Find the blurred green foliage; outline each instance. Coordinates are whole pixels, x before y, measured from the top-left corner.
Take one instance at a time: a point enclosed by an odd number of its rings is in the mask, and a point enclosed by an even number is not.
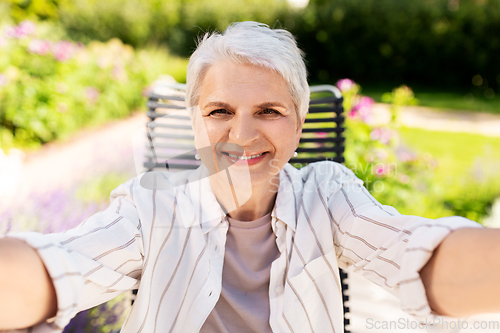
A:
[[[167,51],[157,48],[137,51],[115,38],[105,43],[93,41],[86,46],[59,39],[62,33],[48,23],[36,26],[33,22],[23,21],[17,26],[2,26],[0,31],[9,37],[0,36],[0,148],[7,149],[12,147],[33,148],[55,139],[63,138],[85,126],[92,126],[101,124],[108,120],[126,116],[135,110],[144,108],[145,100],[143,93],[149,84],[159,77],[159,73],[173,73],[176,79],[184,79],[187,60],[170,56]]]
[[[58,19],[58,11],[61,6],[70,2],[67,0],[1,0],[5,6],[2,6],[3,10],[7,11],[9,16],[17,23],[27,19],[35,20],[54,19]]]
[[[399,134],[399,126],[397,114],[401,106],[416,103],[411,88],[404,86],[398,87],[386,96],[391,104],[391,111],[392,115],[389,123],[382,125],[375,125],[372,110],[373,100],[361,95],[361,86],[348,79],[343,79],[336,84],[342,92],[346,117],[346,149],[345,153],[346,165],[363,181],[364,185],[373,196],[383,204],[393,206],[404,214],[437,217],[442,210],[437,211],[429,198],[429,194],[435,191],[432,181],[433,170],[437,164],[430,154],[419,154],[402,144]],[[413,211],[417,206],[419,211]]]
[[[255,20],[273,25],[288,15],[289,11],[287,2],[283,0],[216,0],[109,0],[105,1],[89,0],[75,0],[60,7],[59,16],[62,24],[68,33],[73,39],[85,42],[92,39],[104,41],[116,36],[133,47],[141,47],[152,44],[166,44],[173,52],[185,56],[189,55],[194,50],[196,37],[204,32],[216,29],[222,31],[226,28],[229,23],[236,21]]]
[[[434,201],[439,202],[443,209],[442,215],[457,215],[464,216],[473,220],[480,221],[489,213],[494,199],[500,196],[500,177],[498,170],[500,163],[500,138],[488,137],[476,134],[433,131],[411,128],[400,128],[402,142],[420,152],[426,152],[436,156],[437,163],[432,180],[435,190]]]
[[[388,83],[392,86],[405,82],[415,85],[431,86],[438,90],[444,86],[466,89],[475,95],[490,99],[500,94],[500,62],[496,59],[500,51],[500,0],[311,0],[305,9],[291,8],[287,0],[74,0],[3,0],[8,12],[17,21],[35,16],[41,19],[58,20],[71,39],[86,43],[92,40],[106,41],[115,37],[134,47],[143,47],[147,45],[166,45],[175,54],[186,56],[194,49],[196,37],[203,33],[215,29],[223,31],[231,21],[254,20],[274,26],[281,26],[293,32],[306,53],[312,82],[328,82],[344,77],[349,77],[367,84]]]
[[[303,13],[295,19],[295,26],[292,30],[306,52],[312,80],[325,82],[336,78],[349,77],[364,83],[379,84],[384,82],[395,83],[405,82],[439,88],[445,86],[479,89],[486,97],[491,98],[500,93],[500,63],[497,58],[500,53],[500,0],[356,0],[311,0]]]
[[[117,187],[121,184],[126,182],[130,177],[130,175],[125,173],[124,174],[116,173],[106,173],[105,175],[99,176],[88,181],[83,184],[75,191],[75,196],[78,200],[82,200],[84,202],[103,202],[108,200],[110,195],[111,191]]]
[[[406,86],[399,87],[384,96],[386,102],[391,103],[391,121],[385,125],[374,125],[371,108],[373,101],[361,95],[361,87],[350,80],[344,79],[336,83],[343,93],[346,116],[346,166],[353,170],[358,177],[364,181],[364,185],[379,202],[394,207],[404,214],[435,218],[446,216],[461,216],[480,222],[490,213],[493,201],[500,196],[500,177],[497,170],[500,165],[500,139],[471,134],[429,131],[418,129],[401,128],[397,117],[400,107],[416,103],[411,89]]]

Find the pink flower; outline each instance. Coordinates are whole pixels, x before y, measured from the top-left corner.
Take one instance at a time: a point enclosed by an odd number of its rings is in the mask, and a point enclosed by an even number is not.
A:
[[[417,159],[417,155],[404,147],[398,147],[398,149],[396,151],[396,155],[400,161],[405,162],[411,162],[416,160]]]
[[[390,166],[382,164],[377,164],[374,168],[375,177],[376,176],[381,177],[386,175],[390,173],[391,169]]]
[[[36,25],[31,21],[26,20],[26,21],[21,22],[18,26],[12,26],[7,28],[5,32],[5,35],[10,38],[22,39],[35,33],[36,29]]]
[[[8,81],[7,77],[5,75],[1,74],[0,75],[0,87],[7,85]]]
[[[323,132],[317,132],[316,135],[317,138],[327,138],[328,134],[329,133]]]
[[[389,144],[394,135],[393,131],[387,128],[376,128],[370,133],[370,137],[373,141],[377,140],[387,145]]]
[[[355,86],[355,82],[351,80],[346,78],[347,79],[342,79],[337,82],[336,85],[338,89],[342,92],[346,92],[350,90]]]
[[[35,39],[34,39],[30,41],[28,48],[29,52],[34,53],[40,55],[45,55],[50,52],[51,48],[51,43],[47,41]]]
[[[409,176],[405,174],[400,174],[399,176],[398,174],[398,179],[401,183],[406,184],[408,184],[410,181],[411,180]]]
[[[85,91],[85,96],[86,94],[87,101],[93,105],[97,103],[98,100],[100,95],[100,91],[95,87],[87,87]]]
[[[112,71],[112,76],[114,80],[121,81],[126,80],[127,76],[127,75],[122,65],[115,64]]]
[[[77,50],[77,49],[76,45],[71,42],[67,41],[61,41],[55,44],[54,44],[52,48],[52,52],[55,58],[59,61],[63,62],[69,60],[73,57]]]
[[[384,149],[379,149],[381,148],[377,149],[376,149],[375,153],[378,160],[380,161],[384,161],[389,157],[389,153]]]
[[[6,37],[11,38],[16,38],[16,27],[12,26],[8,26],[10,27],[7,27],[4,33]]]
[[[375,101],[371,98],[364,96],[363,96],[358,103],[351,110],[349,116],[354,119],[359,118],[363,121],[367,123],[370,122],[371,118],[371,113],[374,102]]]
[[[17,27],[17,33],[19,37],[20,38],[34,34],[36,30],[36,25],[32,21],[26,20],[27,21],[22,21]]]

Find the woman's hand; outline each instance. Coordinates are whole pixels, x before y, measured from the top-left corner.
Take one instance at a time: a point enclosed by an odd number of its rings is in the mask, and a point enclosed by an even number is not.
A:
[[[433,256],[420,272],[426,291],[430,306],[436,314],[459,317],[480,313],[491,313],[500,311],[500,285],[499,281],[500,271],[500,261],[498,257],[500,249],[500,229],[491,229],[463,228],[455,231],[448,236],[434,252]]]
[[[44,321],[56,315],[57,307],[57,303],[55,291],[51,280],[42,261],[35,250],[22,241],[12,238],[0,238],[0,330],[24,328],[29,327]]]

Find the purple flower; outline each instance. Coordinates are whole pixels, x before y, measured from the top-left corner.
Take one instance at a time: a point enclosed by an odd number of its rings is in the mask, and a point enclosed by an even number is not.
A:
[[[58,42],[52,46],[52,52],[56,60],[63,62],[69,60],[73,57],[77,50],[77,48],[75,44],[71,42],[67,41],[60,41]]]
[[[87,87],[85,91],[85,95],[88,102],[93,105],[97,103],[98,100],[100,95],[100,91],[95,87]]]
[[[8,79],[5,75],[1,74],[0,75],[0,87],[7,85],[8,81]]]
[[[374,102],[375,101],[371,98],[364,96],[363,96],[358,103],[351,110],[349,114],[350,118],[356,119],[359,118],[363,121],[367,123],[369,123],[371,119],[371,113]]]
[[[346,92],[350,90],[355,86],[355,82],[349,79],[345,78],[340,80],[336,83],[337,88],[342,92]]]
[[[47,41],[35,39],[34,39],[30,41],[28,48],[29,52],[34,53],[40,55],[45,55],[50,52],[51,48],[51,43]]]

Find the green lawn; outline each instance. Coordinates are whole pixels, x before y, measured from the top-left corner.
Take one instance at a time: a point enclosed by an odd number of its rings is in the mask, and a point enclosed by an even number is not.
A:
[[[425,87],[411,86],[414,92],[416,97],[419,101],[419,105],[429,107],[447,109],[466,110],[476,112],[484,112],[500,114],[500,92],[496,91],[494,98],[490,92],[489,98],[485,97],[486,90],[477,87],[471,88],[469,91],[463,90],[464,91],[454,90],[444,87],[438,90],[433,90]],[[363,94],[372,98],[378,102],[382,102],[382,95],[386,92],[391,92],[394,86],[386,85],[383,84],[379,86],[367,85],[361,85]]]
[[[473,134],[432,131],[410,128],[402,128],[400,132],[403,143],[416,151],[430,153],[437,161],[433,182],[438,188],[439,200],[443,200],[450,209],[450,214],[460,214],[479,221],[490,207],[493,200],[500,195],[500,138],[496,138]]]

